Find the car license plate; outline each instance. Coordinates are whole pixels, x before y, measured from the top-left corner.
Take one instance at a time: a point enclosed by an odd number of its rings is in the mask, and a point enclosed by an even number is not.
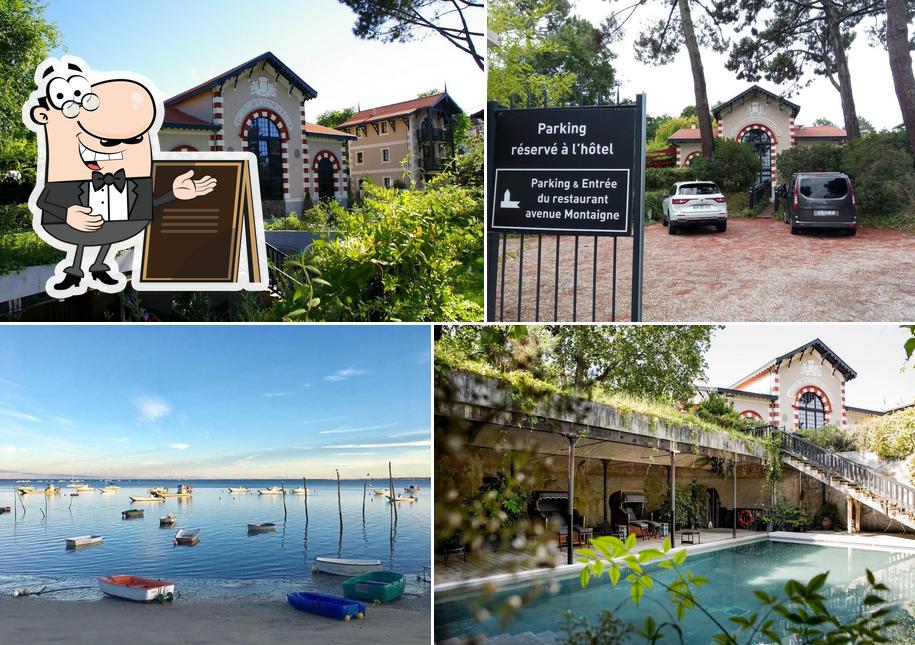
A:
[[[713,208],[713,204],[698,204],[694,206],[693,207],[694,210],[709,210]]]
[[[838,215],[837,210],[831,209],[814,209],[814,216],[834,216]]]

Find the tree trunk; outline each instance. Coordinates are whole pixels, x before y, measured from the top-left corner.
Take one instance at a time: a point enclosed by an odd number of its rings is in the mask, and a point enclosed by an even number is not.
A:
[[[896,93],[913,157],[915,159],[915,73],[913,73],[907,26],[906,5],[905,0],[886,0],[887,24],[887,46],[889,54],[890,65]]]
[[[844,119],[844,125],[848,140],[859,138],[860,132],[852,90],[848,61],[841,36],[841,32],[833,4],[833,0],[824,0],[823,4],[829,41],[835,59],[837,70],[837,77]]]
[[[714,146],[714,136],[709,109],[704,71],[690,11],[689,0],[678,0],[679,11],[681,20],[681,26],[690,61],[694,84],[695,104],[700,132],[702,152],[703,156],[707,157],[711,156]]]

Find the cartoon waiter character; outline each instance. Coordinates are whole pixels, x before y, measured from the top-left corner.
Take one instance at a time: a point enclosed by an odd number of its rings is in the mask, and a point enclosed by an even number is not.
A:
[[[117,268],[112,251],[131,247],[152,219],[153,207],[175,200],[190,200],[213,192],[217,180],[207,176],[195,180],[192,169],[178,176],[167,193],[154,196],[151,176],[153,152],[159,152],[156,137],[162,118],[152,91],[142,82],[117,73],[109,78],[95,78],[82,60],[68,56],[60,60],[48,59],[35,71],[37,89],[23,108],[23,120],[39,137],[38,185],[44,184],[34,203],[40,213],[35,222],[36,231],[52,245],[69,253],[45,286],[50,295],[62,297],[84,293],[89,286],[109,293],[121,290],[127,281]],[[84,265],[89,263],[87,279]]]

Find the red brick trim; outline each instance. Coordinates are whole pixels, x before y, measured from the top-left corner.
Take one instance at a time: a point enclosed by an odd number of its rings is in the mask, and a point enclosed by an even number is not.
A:
[[[242,140],[247,140],[247,132],[252,123],[255,118],[262,117],[268,118],[275,123],[280,134],[282,141],[286,142],[289,138],[288,127],[284,120],[275,112],[267,108],[257,108],[248,114],[245,118],[242,123],[240,135]]]
[[[740,142],[744,134],[751,130],[761,130],[769,136],[771,145],[777,144],[777,139],[771,129],[764,125],[758,124],[750,124],[741,129],[736,137],[736,141]]]
[[[334,172],[340,172],[341,166],[336,155],[332,152],[328,150],[321,150],[315,154],[312,164],[312,170],[317,171],[318,167],[320,161],[326,158],[330,160],[333,166]]]
[[[683,164],[684,166],[688,166],[691,160],[702,155],[701,151],[694,151],[687,155],[688,156],[684,159]]]
[[[821,388],[812,385],[800,388],[794,397],[794,401],[792,406],[794,413],[794,427],[799,428],[799,400],[802,394],[813,392],[822,399],[824,407],[824,423],[830,423],[830,419],[832,411],[832,406],[828,396]]]
[[[740,413],[740,416],[744,418],[754,418],[760,420],[758,421],[763,421],[763,418],[757,411],[747,409]]]

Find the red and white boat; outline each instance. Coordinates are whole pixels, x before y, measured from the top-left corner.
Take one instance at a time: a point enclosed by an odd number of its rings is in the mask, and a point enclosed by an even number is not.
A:
[[[146,602],[170,600],[174,598],[175,583],[161,580],[127,575],[116,575],[114,576],[97,578],[100,589],[104,594],[137,602]]]

